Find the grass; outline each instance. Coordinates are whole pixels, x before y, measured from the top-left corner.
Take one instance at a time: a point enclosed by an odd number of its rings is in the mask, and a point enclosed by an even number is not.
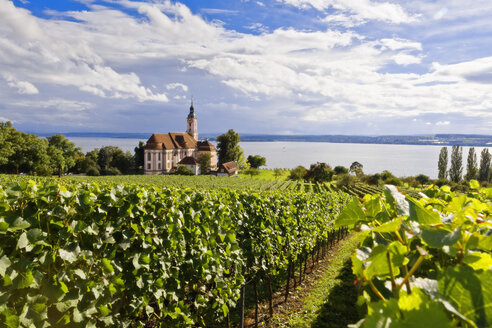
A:
[[[355,276],[352,274],[350,257],[354,252],[359,240],[357,234],[345,242],[332,260],[328,269],[324,274],[305,299],[302,308],[298,312],[283,318],[276,318],[275,322],[282,322],[281,327],[303,328],[307,327],[324,328],[332,328],[345,327],[349,324],[357,322],[363,315],[361,309],[357,307],[356,303],[357,299],[357,291],[354,285]]]
[[[282,170],[282,175],[278,177],[275,176],[275,174],[274,170],[260,169],[258,170],[259,174],[255,176],[252,176],[253,179],[270,180],[268,181],[277,180],[283,180],[287,179],[291,171],[287,170]],[[245,177],[249,178],[251,176],[243,173],[241,173],[237,176],[241,177]]]

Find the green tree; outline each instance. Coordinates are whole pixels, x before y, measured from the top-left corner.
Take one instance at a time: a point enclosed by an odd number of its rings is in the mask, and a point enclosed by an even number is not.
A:
[[[429,176],[422,174],[420,174],[416,176],[415,179],[421,186],[422,187],[424,187],[425,184],[429,183],[430,179]]]
[[[257,169],[261,166],[265,166],[266,164],[266,158],[259,155],[250,155],[247,157],[247,161],[250,165],[252,169],[253,168]]]
[[[487,148],[484,148],[481,153],[480,167],[479,170],[478,178],[480,182],[490,181],[489,180],[491,176],[490,172],[491,170],[491,155]]]
[[[447,177],[448,154],[448,152],[447,147],[442,147],[440,151],[438,163],[438,179],[446,179]]]
[[[305,179],[308,180],[312,181],[321,182],[331,181],[332,178],[334,173],[331,168],[328,164],[318,162],[314,164],[311,164],[305,175]]]
[[[449,176],[451,181],[456,182],[456,183],[461,181],[463,168],[462,148],[458,145],[453,145],[452,148],[451,154],[450,165]]]
[[[274,168],[274,176],[277,178],[281,177],[283,175],[283,171],[280,169],[276,168],[275,170]]]
[[[343,166],[336,166],[334,169],[334,171],[335,175],[346,174],[350,171],[345,167]]]
[[[474,147],[471,147],[469,150],[467,160],[467,172],[464,178],[468,181],[473,180],[471,179],[476,179],[478,175],[477,158]]]
[[[49,146],[48,150],[48,154],[50,155],[54,168],[58,173],[60,175],[66,172],[70,169],[75,166],[77,156],[80,152],[80,148],[76,148],[75,144],[66,139],[64,135],[56,134],[52,136],[47,138]]]
[[[15,145],[16,139],[18,139],[20,134],[17,130],[12,127],[12,123],[10,121],[4,123],[0,121],[0,166],[6,165],[9,163],[9,159],[15,152]]]
[[[200,169],[200,173],[203,174],[207,174],[210,172],[211,164],[211,154],[208,152],[203,152],[205,153],[200,153],[197,158]]]
[[[240,135],[231,129],[226,133],[217,137],[217,141],[218,165],[220,165],[232,161],[238,163],[239,167],[242,168],[241,162],[244,162],[244,156],[243,151],[239,145],[240,139]]]
[[[109,169],[115,168],[122,173],[129,173],[133,168],[133,157],[130,152],[124,153],[120,148],[113,146],[106,146],[99,149],[97,156],[97,162],[99,169],[102,174],[114,174],[117,172]]]
[[[178,165],[178,166],[176,170],[175,174],[180,175],[194,175],[193,170],[192,170],[184,165]]]
[[[297,167],[291,170],[289,175],[289,179],[292,180],[303,180],[306,174],[307,170],[305,167],[301,166],[297,166]]]
[[[360,163],[356,161],[351,164],[349,171],[356,174],[358,176],[364,175],[363,174],[363,165]]]
[[[134,157],[135,165],[136,169],[141,170],[143,170],[144,164],[145,146],[146,146],[145,142],[141,141],[140,140],[138,146],[134,148]]]

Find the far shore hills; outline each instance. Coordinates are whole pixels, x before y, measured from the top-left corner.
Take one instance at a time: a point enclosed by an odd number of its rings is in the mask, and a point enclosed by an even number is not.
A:
[[[492,135],[456,134],[415,135],[392,135],[370,136],[340,135],[280,135],[258,134],[240,134],[242,142],[273,142],[277,141],[290,142],[318,142],[341,143],[378,144],[422,145],[447,146],[458,145],[462,146],[483,147],[492,147]],[[87,132],[68,132],[63,134],[68,138],[74,137],[91,138],[124,138],[139,139],[146,141],[153,133],[109,133]],[[200,135],[200,138],[209,138],[212,142],[220,133],[206,133]],[[36,133],[40,136],[50,136],[55,133]]]

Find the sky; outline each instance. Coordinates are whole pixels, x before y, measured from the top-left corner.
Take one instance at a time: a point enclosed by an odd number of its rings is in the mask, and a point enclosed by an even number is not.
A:
[[[387,1],[365,0],[193,0],[187,1],[145,0],[0,0],[0,121],[11,121],[17,129],[34,133],[65,132],[101,132],[162,133],[185,130],[190,101],[193,96],[199,133],[222,133],[232,128],[240,133],[275,134],[411,135],[445,133],[492,134],[492,0],[428,0]]]

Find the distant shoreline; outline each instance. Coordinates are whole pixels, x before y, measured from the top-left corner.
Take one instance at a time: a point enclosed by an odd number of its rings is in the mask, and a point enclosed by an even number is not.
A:
[[[492,135],[475,135],[453,134],[420,135],[416,136],[395,135],[383,136],[362,136],[340,135],[273,135],[251,134],[241,134],[241,141],[246,142],[273,142],[277,141],[286,142],[318,142],[341,143],[376,144],[422,145],[445,146],[459,145],[473,147],[492,147]],[[109,138],[138,139],[147,140],[151,135],[151,133],[86,133],[70,132],[68,133],[62,133],[68,138],[74,137],[81,138]],[[199,138],[208,138],[212,141],[215,141],[216,137],[219,133],[215,134],[202,134]],[[51,134],[43,133],[38,135],[43,137],[53,135]]]

